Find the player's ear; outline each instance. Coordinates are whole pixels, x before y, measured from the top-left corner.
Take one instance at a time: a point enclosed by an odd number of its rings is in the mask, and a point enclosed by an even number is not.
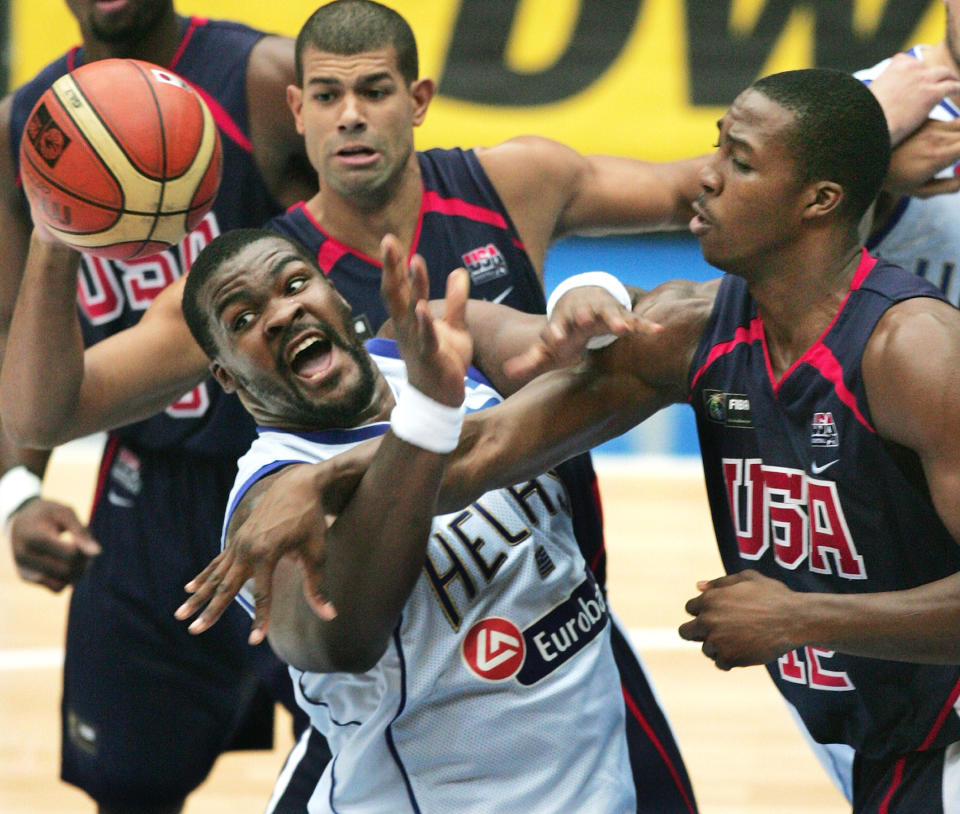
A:
[[[426,78],[422,78],[413,82],[410,87],[410,92],[413,102],[413,126],[419,126],[424,121],[428,107],[435,93],[435,84],[432,79]]]
[[[805,212],[805,217],[820,217],[835,211],[844,199],[844,190],[841,185],[831,181],[820,181],[810,186]]]
[[[210,370],[212,375],[218,382],[222,388],[227,393],[232,393],[237,391],[237,380],[231,373],[218,362],[214,361],[210,363]]]
[[[286,89],[286,97],[287,103],[294,117],[297,131],[301,136],[304,132],[302,121],[302,106],[303,92],[301,88],[294,84],[289,84]]]

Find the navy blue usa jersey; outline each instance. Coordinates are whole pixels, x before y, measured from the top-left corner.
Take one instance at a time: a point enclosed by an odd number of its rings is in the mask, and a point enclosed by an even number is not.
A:
[[[895,303],[918,296],[945,299],[932,284],[864,252],[849,293],[830,327],[778,381],[773,378],[761,319],[742,279],[728,275],[722,282],[710,320],[690,370],[690,400],[695,409],[712,516],[723,564],[730,573],[752,568],[799,591],[841,594],[908,589],[960,571],[960,549],[934,510],[923,481],[904,455],[880,439],[872,422],[861,370],[862,353],[880,317]],[[815,739],[824,743],[846,743],[871,757],[884,757],[960,741],[960,720],[954,708],[960,688],[960,667],[913,664],[856,657],[810,646],[784,655],[766,667],[782,693],[797,708]]]
[[[85,343],[89,346],[136,323],[159,292],[186,271],[202,248],[223,231],[243,226],[260,225],[282,211],[269,192],[254,162],[248,132],[246,70],[249,53],[264,33],[233,22],[180,17],[184,38],[167,68],[184,78],[207,101],[220,132],[224,159],[222,181],[215,204],[201,223],[177,246],[153,256],[126,262],[114,261],[83,255],[78,282],[78,300]],[[226,396],[211,378],[185,395],[161,414],[117,431],[117,435],[143,448],[161,450],[179,446],[197,453],[240,457],[255,437],[253,423],[234,395]],[[75,48],[52,63],[15,93],[11,115],[11,147],[14,163],[18,162],[20,140],[24,124],[35,102],[56,79],[84,63],[84,49]]]
[[[448,273],[461,265],[468,270],[471,280],[470,297],[504,304],[528,313],[545,313],[544,291],[521,239],[497,193],[472,149],[435,149],[418,153],[424,189],[417,228],[411,251],[423,255],[429,272],[431,298],[443,298]],[[362,339],[372,337],[388,317],[380,298],[381,261],[361,254],[327,235],[301,202],[270,222],[268,227],[297,240],[316,256],[319,266],[353,308],[355,324]],[[582,553],[602,585],[605,581],[605,555],[596,479],[589,456],[580,456],[558,468],[573,501],[575,526]]]

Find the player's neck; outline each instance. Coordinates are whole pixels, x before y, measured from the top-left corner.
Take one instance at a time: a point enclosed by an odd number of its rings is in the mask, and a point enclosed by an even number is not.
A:
[[[138,39],[114,42],[104,42],[91,35],[85,36],[83,44],[85,63],[107,58],[129,58],[147,61],[165,67],[171,62],[181,42],[183,35],[181,19],[178,15],[172,13],[162,17],[145,36]]]
[[[750,290],[762,319],[774,375],[778,378],[818,340],[834,319],[849,291],[851,282],[859,266],[862,254],[860,246],[851,244],[841,250],[819,253],[806,251],[797,257],[778,257],[777,270],[750,282]]]
[[[419,222],[423,196],[423,186],[418,164],[414,155],[412,167],[408,167],[393,192],[383,201],[358,202],[357,197],[341,194],[321,183],[321,191],[306,203],[307,210],[327,235],[356,251],[373,258],[379,258],[380,242],[385,234],[390,233],[397,237],[407,252],[412,246]]]

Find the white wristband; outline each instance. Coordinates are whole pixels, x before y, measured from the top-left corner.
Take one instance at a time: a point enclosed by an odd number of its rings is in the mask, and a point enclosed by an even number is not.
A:
[[[572,289],[591,286],[603,288],[609,293],[627,310],[631,310],[632,305],[629,293],[625,287],[615,276],[603,271],[590,271],[564,279],[553,291],[548,299],[546,313],[549,320],[557,303],[563,295]],[[592,337],[586,343],[587,349],[595,350],[609,345],[618,338],[615,334],[605,334]]]
[[[40,496],[42,483],[40,478],[25,466],[21,465],[11,468],[0,477],[0,528],[6,529],[13,514],[27,502],[32,499]]]
[[[396,436],[402,440],[431,452],[445,454],[454,450],[457,446],[466,409],[464,405],[453,407],[441,404],[421,392],[408,383],[401,392],[391,413],[391,429]]]

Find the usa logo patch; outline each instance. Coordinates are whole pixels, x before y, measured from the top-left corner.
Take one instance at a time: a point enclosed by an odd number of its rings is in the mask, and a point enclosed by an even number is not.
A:
[[[462,255],[463,264],[469,273],[473,284],[479,285],[507,275],[508,271],[505,259],[496,245],[491,243],[484,246],[478,247]]]
[[[816,447],[835,447],[839,446],[839,440],[837,428],[831,411],[824,412],[814,412],[811,424],[811,444]]]

